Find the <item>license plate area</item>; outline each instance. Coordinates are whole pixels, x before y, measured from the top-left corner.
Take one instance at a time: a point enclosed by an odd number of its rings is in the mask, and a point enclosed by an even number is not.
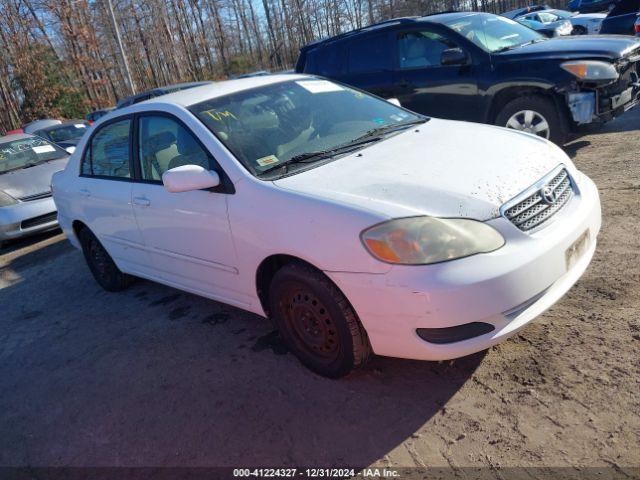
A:
[[[586,231],[581,234],[565,252],[565,262],[567,271],[573,267],[586,251],[590,243],[590,233],[588,228]]]
[[[623,106],[628,103],[630,103],[633,97],[632,92],[633,94],[633,87],[629,87],[618,95],[612,97],[611,102],[612,109],[614,110],[621,106]]]

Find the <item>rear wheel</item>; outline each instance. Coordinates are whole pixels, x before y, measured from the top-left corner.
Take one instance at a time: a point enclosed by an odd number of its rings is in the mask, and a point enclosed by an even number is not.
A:
[[[87,228],[83,228],[79,234],[79,238],[85,259],[94,278],[101,287],[108,291],[113,292],[121,291],[129,286],[134,278],[120,271],[113,260],[92,232]]]
[[[567,141],[568,125],[565,116],[557,107],[551,99],[541,95],[527,95],[510,101],[503,106],[496,118],[497,125],[533,134],[549,140],[559,145],[563,145]]]
[[[289,264],[278,270],[271,283],[269,291],[269,305],[271,314],[287,347],[294,353],[303,364],[316,373],[332,378],[338,378],[365,364],[369,356],[370,348],[366,333],[346,298],[329,279],[320,272],[304,264]]]

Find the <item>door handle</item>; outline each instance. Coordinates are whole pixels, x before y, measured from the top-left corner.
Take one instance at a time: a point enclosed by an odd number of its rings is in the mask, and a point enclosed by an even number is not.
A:
[[[84,189],[80,189],[79,192],[82,196],[88,197],[91,196],[91,192],[87,189],[83,188]]]
[[[150,200],[144,197],[134,197],[133,199],[133,203],[140,206],[149,206],[151,202],[150,201]]]
[[[405,80],[401,80],[397,85],[401,88],[403,88],[404,89],[413,87],[413,85],[407,81]]]

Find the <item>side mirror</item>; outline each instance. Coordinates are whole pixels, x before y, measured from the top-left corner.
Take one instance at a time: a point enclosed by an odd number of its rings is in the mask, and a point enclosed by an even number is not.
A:
[[[75,146],[69,146],[65,148],[65,149],[67,153],[72,154],[75,152],[76,148]]]
[[[162,178],[164,187],[170,192],[174,193],[198,190],[215,187],[220,185],[220,178],[217,172],[209,170],[197,165],[185,165],[173,168],[163,173]]]
[[[396,98],[388,98],[387,101],[388,102],[396,106],[401,107],[401,105],[400,101]]]
[[[445,66],[458,65],[465,65],[467,62],[467,55],[462,49],[458,48],[451,48],[443,51],[441,55],[441,65]]]

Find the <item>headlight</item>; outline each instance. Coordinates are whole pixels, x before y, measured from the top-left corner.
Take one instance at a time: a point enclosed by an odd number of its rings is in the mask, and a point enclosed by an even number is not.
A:
[[[499,232],[482,222],[466,219],[446,219],[430,217],[412,217],[392,220],[374,226],[362,232],[361,236],[363,243],[370,254],[381,261],[394,264],[419,265],[441,262],[464,257],[479,253],[491,252],[503,246],[505,241]]]
[[[12,197],[1,190],[0,191],[0,207],[3,207],[13,205],[17,203],[17,201]]]
[[[619,76],[618,73],[613,65],[609,63],[600,61],[570,61],[561,64],[561,68],[572,74],[582,80],[611,82],[617,80]]]

